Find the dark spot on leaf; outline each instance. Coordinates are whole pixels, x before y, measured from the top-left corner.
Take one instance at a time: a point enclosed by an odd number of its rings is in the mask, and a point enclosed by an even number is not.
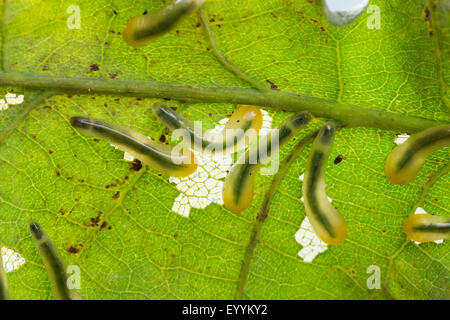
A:
[[[197,26],[197,28],[201,26],[201,23],[197,23],[195,26],[196,28]]]
[[[47,65],[43,65],[41,68],[42,71],[48,71],[49,69]]]
[[[176,233],[172,236],[175,238],[179,237],[178,236],[178,234]]]
[[[91,64],[90,67],[90,72],[98,71],[100,68],[98,64],[94,63],[95,64]]]
[[[211,22],[215,22],[215,19],[211,18],[213,19],[208,20]]]
[[[102,230],[107,226],[107,222],[105,221],[100,225],[99,230]]]
[[[320,28],[322,32],[325,32],[325,29],[322,25]]]
[[[426,21],[430,20],[431,13],[430,12],[429,8],[427,7],[425,7],[425,19]]]
[[[64,209],[61,209],[58,211],[60,215],[65,215],[65,213]]]
[[[143,13],[143,15],[147,15],[148,13],[148,11],[146,9]]]
[[[266,80],[266,82],[270,84],[272,90],[279,91],[279,88],[270,80]]]
[[[113,183],[111,184],[109,184],[104,187],[107,189],[108,189],[112,187],[115,187],[117,185]]]
[[[173,110],[176,111],[177,109],[177,107],[169,107]]]
[[[116,15],[119,13],[115,10],[113,10],[113,13]]]
[[[344,160],[344,156],[340,155],[338,155],[334,160],[334,164],[336,165],[343,161]]]
[[[165,135],[161,135],[159,139],[160,142],[164,143],[166,140],[166,136]]]
[[[141,170],[142,166],[142,164],[139,160],[135,159],[131,164],[130,170],[137,171]]]
[[[48,151],[49,154],[53,154],[53,151],[51,150]]]
[[[126,175],[124,179],[127,180],[130,178],[127,176]]]
[[[109,73],[109,77],[110,79],[114,79],[119,75],[116,73]]]
[[[70,246],[67,250],[68,253],[72,254],[76,254],[78,253],[80,249],[74,246]]]
[[[61,176],[61,174],[59,170],[57,170],[56,173],[57,176]]]
[[[118,199],[120,195],[120,191],[118,191],[111,197],[114,199]]]
[[[163,98],[163,100],[168,101],[172,100],[170,99],[172,98]]]

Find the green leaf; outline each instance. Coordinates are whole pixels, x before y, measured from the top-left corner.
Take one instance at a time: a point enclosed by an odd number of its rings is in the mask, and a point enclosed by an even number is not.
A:
[[[419,206],[429,213],[444,216],[450,215],[449,176],[445,174],[427,189],[427,181],[449,161],[448,147],[432,154],[416,179],[410,185],[398,186],[390,184],[383,174],[385,159],[395,145],[396,131],[359,127],[338,130],[326,175],[327,192],[348,223],[348,236],[343,245],[330,247],[307,264],[298,254],[302,247],[294,237],[305,217],[299,176],[304,172],[309,150],[309,145],[285,167],[281,164],[280,185],[266,197],[271,200],[266,220],[259,215],[274,176],[257,175],[255,194],[251,207],[241,214],[232,214],[222,205],[213,203],[203,209],[191,208],[188,219],[174,212],[172,206],[180,192],[169,178],[148,168],[138,169],[123,158],[123,154],[104,141],[87,136],[72,128],[68,120],[73,114],[96,117],[130,127],[156,139],[168,133],[151,112],[152,104],[160,99],[109,94],[99,95],[79,95],[62,90],[51,96],[26,86],[0,88],[0,99],[9,92],[25,95],[25,103],[0,111],[0,242],[23,256],[27,261],[20,269],[7,273],[12,299],[52,299],[46,272],[28,233],[27,224],[31,219],[37,220],[47,232],[68,265],[78,265],[81,269],[81,296],[90,299],[449,299],[450,261],[448,242],[416,245],[403,234],[403,222]],[[261,1],[215,0],[204,4],[205,14],[218,48],[229,61],[263,86],[369,108],[376,108],[405,116],[416,116],[432,120],[449,121],[448,85],[450,48],[448,10],[443,2],[408,0],[375,0],[370,2],[381,9],[381,29],[369,29],[367,23],[372,14],[366,13],[348,27],[338,28],[328,24],[321,10],[320,1],[280,0]],[[143,48],[129,47],[120,34],[130,18],[147,10],[152,13],[169,1],[78,1],[81,15],[80,29],[68,29],[68,9],[74,1],[0,1],[0,62],[3,72],[20,72],[35,76],[97,79],[104,82],[141,80],[219,88],[252,88],[242,77],[238,77],[217,59],[196,15],[186,20],[173,32]],[[204,128],[212,128],[229,115],[237,105],[227,103],[195,102],[166,101],[192,120],[202,120]],[[324,119],[318,119],[281,150],[280,159],[285,159],[300,139],[319,127]],[[368,289],[369,266],[380,267],[381,289]],[[275,108],[262,108],[269,112],[274,127],[290,115]],[[341,154],[344,160],[337,164],[332,161]]]

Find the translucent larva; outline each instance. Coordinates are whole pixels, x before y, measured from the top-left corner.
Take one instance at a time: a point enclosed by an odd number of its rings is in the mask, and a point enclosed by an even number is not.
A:
[[[76,290],[67,288],[67,279],[66,266],[54,245],[38,223],[33,221],[29,225],[29,229],[34,243],[43,262],[47,272],[51,286],[52,293],[57,300],[81,300],[82,298]]]
[[[248,208],[252,201],[253,195],[254,176],[261,163],[265,162],[269,157],[277,152],[281,146],[299,130],[308,124],[312,117],[309,113],[306,112],[295,115],[284,122],[278,129],[277,134],[271,133],[267,140],[267,145],[263,146],[259,145],[258,148],[251,148],[246,151],[231,168],[230,173],[226,176],[222,192],[223,200],[226,207],[231,211],[235,213],[239,213]],[[261,148],[265,148],[265,152],[261,152]]]
[[[8,284],[7,281],[6,273],[3,266],[3,260],[1,252],[0,254],[0,300],[8,300],[9,298]]]
[[[390,154],[387,159],[385,166],[385,174],[390,181],[395,184],[406,184],[410,182],[415,178],[427,157],[432,152],[443,147],[447,147],[450,146],[450,125],[442,125],[444,126],[433,127],[413,135],[403,143],[397,146]]]
[[[232,153],[242,149],[256,139],[259,131],[262,127],[263,117],[261,111],[257,108],[253,106],[245,106],[235,110],[223,130],[221,135],[218,136],[212,141],[205,138],[203,133],[196,130],[191,122],[180,115],[172,109],[160,103],[153,104],[153,111],[156,117],[166,125],[170,130],[185,129],[190,147],[197,151],[214,155],[222,155]]]
[[[144,14],[133,17],[129,20],[123,33],[124,40],[130,45],[137,47],[143,46],[161,37],[168,32],[202,6],[205,0],[175,0],[175,1],[156,12],[151,14]]]
[[[450,217],[441,217],[428,214],[416,214],[411,216],[405,221],[404,226],[404,231],[409,238],[414,241],[421,242],[427,242],[439,240],[450,239]]]
[[[333,207],[329,201],[325,191],[325,171],[330,153],[332,149],[336,127],[333,123],[328,122],[322,127],[314,141],[305,171],[302,190],[305,208],[308,218],[317,236],[326,243],[332,245],[337,245],[341,243],[345,240],[347,233],[347,225],[342,215]]]
[[[188,176],[194,172],[197,168],[197,163],[194,155],[191,151],[184,148],[176,148],[171,146],[158,143],[143,135],[133,130],[104,122],[102,120],[80,117],[72,117],[71,122],[72,126],[91,135],[102,138],[108,141],[129,154],[158,171],[174,177],[183,177]]]

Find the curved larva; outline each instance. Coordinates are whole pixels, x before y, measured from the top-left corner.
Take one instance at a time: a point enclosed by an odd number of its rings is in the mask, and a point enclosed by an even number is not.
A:
[[[411,216],[405,221],[404,226],[404,231],[409,238],[414,241],[421,242],[427,242],[439,240],[450,239],[450,217],[443,217],[435,216],[428,214],[416,214]]]
[[[312,117],[309,113],[305,112],[295,115],[284,122],[278,129],[278,134],[270,133],[264,152],[259,152],[262,146],[258,145],[258,148],[251,148],[244,153],[232,167],[229,174],[226,176],[222,192],[223,200],[226,207],[231,211],[235,213],[239,213],[248,208],[252,201],[253,195],[254,176],[261,163],[265,162],[270,156],[278,151],[281,146],[299,130],[308,124]]]
[[[42,259],[48,275],[54,297],[58,300],[81,300],[82,298],[78,292],[67,287],[67,279],[66,266],[54,245],[38,223],[33,221],[29,224],[29,228],[34,244],[37,249],[39,254]]]
[[[260,110],[253,106],[244,106],[234,111],[232,115],[222,131],[222,135],[217,137],[213,142],[204,137],[202,132],[197,132],[191,122],[180,115],[172,109],[161,103],[155,103],[153,106],[153,111],[156,117],[166,125],[170,130],[184,129],[189,137],[189,145],[195,150],[204,153],[215,155],[224,155],[238,151],[244,148],[252,142],[256,138],[262,126],[263,116]]]
[[[335,131],[336,129],[334,123],[326,123],[319,132],[313,143],[311,151],[305,172],[302,190],[305,208],[308,218],[317,236],[326,243],[332,245],[337,245],[341,243],[345,240],[347,233],[347,226],[343,217],[329,201],[325,191],[325,170],[327,165],[327,161],[333,146]]]
[[[395,184],[406,184],[410,182],[415,178],[427,157],[432,152],[443,147],[447,147],[450,146],[450,124],[441,126],[430,128],[413,135],[403,143],[398,146],[391,152],[386,161],[385,168],[385,173],[388,179]]]
[[[144,14],[133,17],[128,22],[123,33],[124,40],[130,45],[137,47],[143,46],[161,37],[168,32],[202,6],[205,0],[175,0],[175,1],[156,12],[151,14]]]
[[[9,300],[8,282],[7,281],[6,273],[3,266],[3,258],[1,252],[0,255],[0,300]]]
[[[193,153],[184,149],[177,151],[174,147],[158,143],[153,141],[149,138],[133,130],[110,124],[97,119],[86,118],[82,117],[72,117],[71,122],[72,126],[91,135],[102,138],[108,141],[129,154],[158,171],[174,177],[183,177],[188,176],[194,172],[197,168],[197,163]]]

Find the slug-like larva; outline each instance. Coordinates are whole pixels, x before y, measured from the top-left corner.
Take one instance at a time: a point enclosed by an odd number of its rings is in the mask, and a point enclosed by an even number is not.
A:
[[[257,138],[258,133],[262,126],[263,118],[261,111],[257,108],[253,106],[245,106],[235,110],[223,130],[221,135],[216,140],[212,141],[205,139],[202,132],[196,132],[199,130],[194,130],[194,126],[191,122],[180,115],[172,109],[161,103],[155,103],[153,106],[153,111],[156,117],[166,125],[170,130],[185,129],[188,137],[190,147],[199,152],[215,155],[219,154],[223,155],[238,151],[242,149],[253,141],[252,140]]]
[[[325,191],[325,172],[328,158],[332,149],[336,127],[334,123],[327,122],[321,129],[314,141],[305,171],[302,190],[305,208],[308,218],[317,236],[326,243],[332,245],[337,245],[341,243],[345,240],[347,233],[347,226],[343,217],[329,201]]]
[[[265,162],[270,156],[278,151],[282,144],[294,135],[294,133],[308,124],[312,117],[310,113],[304,112],[295,115],[285,121],[278,129],[278,134],[270,133],[267,141],[267,145],[263,146],[259,145],[258,148],[251,148],[244,153],[233,166],[225,179],[222,192],[223,200],[226,207],[231,211],[235,213],[239,213],[248,208],[252,201],[253,195],[254,176],[261,163]],[[264,153],[260,151],[262,147],[266,148]]]
[[[3,258],[1,252],[0,254],[0,300],[9,300],[9,296],[8,285],[7,280],[6,273],[3,266]]]
[[[416,214],[411,216],[405,221],[404,226],[404,231],[409,238],[414,241],[419,242],[427,242],[439,240],[450,239],[450,217],[444,217],[436,216],[428,214]]]
[[[175,1],[163,8],[152,14],[144,14],[133,17],[129,20],[123,33],[124,40],[130,45],[137,47],[144,46],[167,33],[202,6],[205,0],[175,0]]]
[[[154,169],[174,177],[183,177],[188,176],[194,172],[197,168],[197,163],[194,154],[189,150],[182,149],[177,151],[171,146],[158,143],[143,135],[133,130],[114,125],[95,119],[80,117],[72,117],[71,122],[72,126],[91,135],[105,139],[127,153],[140,160]]]
[[[44,264],[50,281],[52,293],[57,300],[81,300],[82,298],[78,292],[73,289],[69,289],[67,285],[67,280],[66,265],[62,260],[57,250],[46,234],[38,223],[33,221],[29,225],[29,229],[34,243]]]
[[[387,159],[385,167],[385,174],[390,181],[395,184],[407,184],[415,178],[427,157],[432,152],[440,148],[450,146],[450,125],[441,125],[443,126],[433,127],[413,135],[403,143],[397,146],[390,154]]]

